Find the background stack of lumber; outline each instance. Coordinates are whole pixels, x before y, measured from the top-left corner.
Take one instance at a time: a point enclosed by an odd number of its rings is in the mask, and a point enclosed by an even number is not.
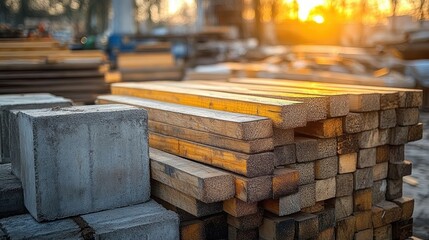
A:
[[[117,70],[106,73],[106,81],[110,83],[119,82],[153,81],[158,80],[181,80],[183,73],[183,68],[175,62],[174,56],[171,52],[171,45],[168,43],[159,43],[142,45],[137,48],[137,52],[129,53],[119,53],[117,59]]]
[[[99,51],[71,51],[66,49],[53,40],[45,39],[37,40],[0,40],[0,94],[17,93],[26,93],[47,92],[64,97],[69,98],[78,103],[93,103],[97,95],[108,93],[109,90],[108,85],[104,81],[104,73],[106,69],[106,58],[103,52]]]
[[[412,234],[413,199],[402,196],[402,177],[411,174],[411,162],[404,160],[404,144],[420,139],[423,131],[419,119],[418,109],[422,101],[422,92],[418,90],[385,88],[284,80],[260,79],[231,79],[227,82],[200,81],[141,83],[120,83],[111,85],[113,95],[98,97],[98,104],[123,103],[145,108],[148,112],[149,118],[152,195],[167,207],[178,212],[181,217],[181,233],[183,239],[298,239],[404,239]]]

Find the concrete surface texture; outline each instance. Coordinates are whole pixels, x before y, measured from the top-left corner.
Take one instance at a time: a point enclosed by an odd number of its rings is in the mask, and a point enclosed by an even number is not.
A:
[[[412,161],[413,165],[412,173],[411,177],[404,177],[403,195],[412,197],[415,199],[414,214],[413,213],[414,221],[414,235],[422,239],[429,239],[429,160],[429,112],[421,112],[420,121],[424,125],[423,139],[418,141],[409,143],[405,145],[405,159]]]
[[[14,240],[29,239],[80,239],[80,232],[81,230],[77,224],[71,219],[64,219],[51,222],[41,223],[37,222],[32,216],[28,214],[19,215],[7,218],[0,219],[0,225],[6,235],[6,239]]]
[[[154,239],[171,240],[179,239],[179,218],[177,214],[164,208],[153,200],[142,204],[121,208],[95,213],[84,215],[80,217],[94,230],[95,235],[101,239],[119,239],[123,240],[144,239],[150,240]]]
[[[18,178],[11,174],[11,163],[7,164],[0,164],[0,218],[7,217],[26,212],[24,205],[23,192],[20,180]]]
[[[125,240],[130,239],[162,240],[174,240],[179,239],[179,218],[177,214],[164,208],[152,200],[142,204],[94,213],[76,217],[47,222],[39,223],[29,214],[19,215],[7,218],[0,219],[0,239],[20,240],[23,239],[117,239]]]
[[[30,109],[44,108],[55,107],[62,107],[71,106],[72,102],[68,99],[62,97],[58,97],[50,94],[42,93],[36,94],[20,94],[0,95],[0,131],[1,135],[0,140],[0,163],[10,162],[10,142],[10,135],[9,131],[10,127],[9,110]]]
[[[149,200],[150,192],[147,121],[147,114],[145,110],[123,105],[99,105],[97,106],[83,106],[52,109],[24,110],[18,114],[21,151],[21,179],[24,191],[24,202],[27,209],[37,221],[51,220],[140,203]]]

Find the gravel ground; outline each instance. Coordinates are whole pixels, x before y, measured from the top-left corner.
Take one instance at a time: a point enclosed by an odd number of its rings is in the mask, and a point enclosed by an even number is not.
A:
[[[404,196],[412,196],[415,200],[415,205],[413,217],[414,217],[414,236],[424,239],[429,239],[429,112],[421,112],[421,121],[424,125],[423,139],[407,144],[405,148],[405,158],[413,162],[413,169],[411,177],[417,180],[418,184],[414,186],[404,181],[403,192]]]

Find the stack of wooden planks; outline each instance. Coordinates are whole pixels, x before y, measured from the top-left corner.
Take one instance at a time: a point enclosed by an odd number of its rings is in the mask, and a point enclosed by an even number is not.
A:
[[[174,56],[171,52],[171,45],[168,43],[153,43],[155,44],[142,45],[137,48],[137,52],[129,53],[120,53],[117,57],[117,70],[108,72],[106,75],[106,82],[112,83],[117,82],[155,81],[156,80],[182,80],[183,68],[175,62]]]
[[[65,49],[56,42],[52,40],[22,40],[18,41],[12,40],[0,42],[0,94],[46,92],[72,99],[78,103],[93,103],[97,95],[101,94],[105,94],[109,92],[109,85],[104,82],[104,75],[107,59],[103,52],[99,51],[72,51]]]
[[[97,99],[98,104],[122,103],[145,108],[149,116],[150,155],[151,161],[152,195],[165,206],[179,213],[181,217],[181,239],[400,239],[412,236],[412,217],[414,202],[412,198],[402,196],[402,177],[411,174],[412,163],[404,159],[404,144],[421,138],[423,129],[419,121],[419,107],[423,101],[421,90],[387,88],[271,79],[231,79],[224,82],[202,81],[142,83],[120,83],[111,85],[113,95],[101,96]]]

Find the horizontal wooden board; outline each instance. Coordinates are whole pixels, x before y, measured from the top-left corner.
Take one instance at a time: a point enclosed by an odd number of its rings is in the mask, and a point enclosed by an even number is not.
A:
[[[274,156],[272,152],[254,154],[250,155],[236,152],[213,147],[180,139],[151,132],[149,135],[149,143],[151,147],[173,154],[200,162],[227,170],[233,172],[249,177],[263,176],[272,174],[274,167]]]
[[[204,165],[173,155],[151,148],[150,150],[151,174],[151,178],[193,197],[206,203],[218,202],[232,198],[235,194],[235,183],[232,175]]]
[[[300,102],[243,95],[192,89],[186,89],[162,85],[158,85],[154,83],[116,83],[112,85],[111,91],[115,95],[124,95],[148,98],[156,100],[180,104],[226,111],[240,113],[257,115],[270,118],[275,126],[281,128],[293,128],[301,126],[305,126],[307,115],[304,104]]]
[[[273,133],[271,120],[267,118],[258,116],[221,111],[194,107],[134,97],[114,95],[104,95],[97,98],[97,104],[108,104],[115,103],[126,104],[142,108],[148,111],[148,116],[150,120],[169,124],[189,129],[216,134],[228,137],[245,140],[251,140],[271,137]]]

